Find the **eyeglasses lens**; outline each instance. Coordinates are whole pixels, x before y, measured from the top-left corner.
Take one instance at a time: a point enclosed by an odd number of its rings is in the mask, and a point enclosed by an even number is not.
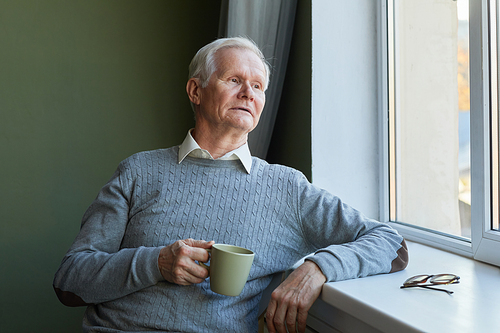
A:
[[[404,285],[409,285],[414,284],[423,283],[431,276],[429,275],[417,275],[419,276],[415,276],[408,279],[404,282]]]
[[[434,284],[448,284],[453,283],[461,279],[457,276],[452,274],[440,274],[438,275],[419,275],[412,277],[408,279],[404,282],[404,285],[408,285],[421,284],[427,282]]]
[[[433,276],[430,282],[436,284],[446,284],[454,282],[452,281],[456,281],[460,278],[458,276],[450,274],[441,274],[439,275]]]

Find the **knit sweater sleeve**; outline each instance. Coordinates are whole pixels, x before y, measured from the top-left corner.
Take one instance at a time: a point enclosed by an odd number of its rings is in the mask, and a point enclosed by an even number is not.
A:
[[[298,213],[305,238],[317,251],[307,259],[317,263],[329,282],[343,280],[396,271],[404,269],[408,261],[408,253],[404,239],[396,231],[386,224],[368,218],[358,211],[342,202],[338,197],[309,183],[305,177],[301,175],[298,181]]]
[[[94,304],[116,299],[152,285],[163,279],[157,263],[160,247],[121,248],[122,239],[125,232],[128,220],[130,199],[130,193],[126,193],[123,184],[123,168],[119,167],[108,183],[102,188],[97,197],[86,212],[83,218],[80,231],[64,258],[54,278],[54,287],[60,298],[60,294],[69,294],[88,304]]]

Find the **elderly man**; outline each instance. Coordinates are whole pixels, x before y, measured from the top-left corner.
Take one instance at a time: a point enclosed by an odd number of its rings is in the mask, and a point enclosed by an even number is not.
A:
[[[80,231],[55,276],[54,287],[61,301],[68,306],[87,305],[82,326],[86,332],[154,331],[197,332],[249,332],[257,330],[258,303],[273,274],[286,270],[303,257],[312,253],[273,293],[266,315],[269,332],[304,331],[307,312],[320,293],[325,282],[391,272],[403,269],[407,262],[407,252],[403,238],[385,224],[368,219],[333,195],[310,184],[299,171],[279,165],[271,165],[260,159],[251,156],[247,144],[247,136],[257,125],[265,103],[265,92],[269,78],[269,69],[261,52],[252,41],[242,38],[218,39],[201,49],[191,62],[187,93],[195,111],[196,123],[180,146],[136,154],[123,161],[84,215]],[[256,253],[247,283],[239,297],[229,297],[214,293],[209,289],[208,270],[196,263],[209,261],[207,250],[215,241],[249,248]]]

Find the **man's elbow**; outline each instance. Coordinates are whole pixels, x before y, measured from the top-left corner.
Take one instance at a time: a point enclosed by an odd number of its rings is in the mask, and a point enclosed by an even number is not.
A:
[[[87,303],[80,297],[73,293],[68,291],[64,291],[58,288],[54,287],[54,289],[59,300],[63,305],[71,307],[87,306],[92,304]]]
[[[403,239],[401,243],[401,246],[397,252],[397,257],[392,261],[391,265],[391,269],[390,273],[400,271],[406,268],[408,264],[409,260],[409,258],[408,249],[404,239]]]

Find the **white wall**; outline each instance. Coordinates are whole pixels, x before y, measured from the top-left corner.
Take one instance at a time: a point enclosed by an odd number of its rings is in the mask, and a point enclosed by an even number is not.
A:
[[[312,7],[312,181],[317,185],[337,195],[347,203],[373,218],[379,218],[379,162],[378,152],[377,48],[377,21],[378,1],[368,0],[333,1],[329,0],[312,0]]]

